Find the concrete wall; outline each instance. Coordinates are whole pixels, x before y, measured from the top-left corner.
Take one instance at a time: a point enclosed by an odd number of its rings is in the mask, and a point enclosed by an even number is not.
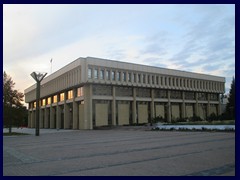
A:
[[[101,126],[108,125],[108,104],[96,104],[96,126]]]
[[[171,107],[172,116],[172,120],[179,118],[180,118],[180,109],[179,105],[172,104]]]
[[[165,110],[164,105],[156,105],[156,117],[161,116],[159,117],[165,118]]]
[[[186,112],[185,110],[186,114],[186,118],[194,117],[193,116],[193,105],[192,104],[184,106],[186,107]]]
[[[129,104],[118,104],[118,125],[125,125],[129,124]]]
[[[138,123],[148,123],[148,106],[144,104],[138,104]]]

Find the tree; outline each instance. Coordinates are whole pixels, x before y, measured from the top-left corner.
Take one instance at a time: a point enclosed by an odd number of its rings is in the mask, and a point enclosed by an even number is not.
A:
[[[4,71],[3,76],[3,100],[4,118],[4,126],[10,127],[9,128],[9,133],[11,133],[12,124],[13,125],[17,125],[18,121],[22,121],[25,116],[26,116],[26,112],[24,111],[24,107],[22,103],[24,95],[16,90],[14,90],[14,88],[15,84],[10,76]]]
[[[226,106],[226,113],[228,118],[231,119],[235,119],[235,79],[234,76],[231,84],[231,87],[229,93],[228,102]]]

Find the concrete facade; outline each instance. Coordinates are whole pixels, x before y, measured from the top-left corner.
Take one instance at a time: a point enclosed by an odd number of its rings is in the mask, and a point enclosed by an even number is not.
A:
[[[159,116],[169,121],[177,121],[182,118],[190,118],[195,115],[205,119],[212,113],[219,115],[221,114],[220,94],[224,93],[225,78],[221,77],[182,71],[116,61],[89,57],[78,59],[52,74],[44,79],[41,84],[40,121],[40,128],[73,129],[92,129],[96,126],[132,124],[137,123],[150,123],[152,118]],[[36,86],[34,85],[25,90],[25,101],[29,104],[28,127],[35,128],[36,94]]]

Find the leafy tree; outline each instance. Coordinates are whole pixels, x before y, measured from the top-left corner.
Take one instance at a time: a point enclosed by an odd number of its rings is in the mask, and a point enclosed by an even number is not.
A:
[[[3,76],[3,105],[4,113],[3,111],[4,117],[4,122],[3,120],[4,126],[10,127],[9,128],[9,133],[11,133],[11,131],[12,125],[18,125],[19,121],[22,121],[26,115],[27,112],[24,110],[26,110],[22,103],[24,95],[20,92],[14,89],[15,84],[10,76],[4,71]]]
[[[229,93],[228,102],[226,106],[226,113],[228,118],[231,119],[235,119],[235,79],[234,76],[231,84],[231,87]]]

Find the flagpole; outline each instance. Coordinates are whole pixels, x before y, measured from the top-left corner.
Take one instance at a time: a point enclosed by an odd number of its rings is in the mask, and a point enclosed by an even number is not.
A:
[[[51,75],[52,73],[52,57],[50,61],[51,65]]]

